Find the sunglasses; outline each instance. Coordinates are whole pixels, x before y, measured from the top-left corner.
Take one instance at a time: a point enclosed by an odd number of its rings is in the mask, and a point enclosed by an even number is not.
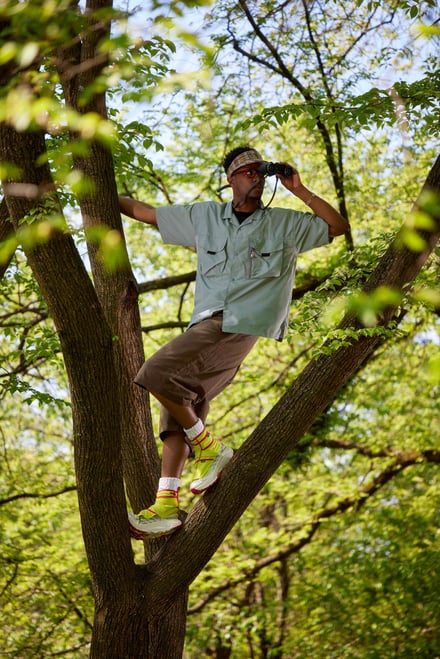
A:
[[[244,174],[247,178],[252,178],[259,174],[259,166],[255,166],[257,167],[253,167],[241,168],[235,171],[231,176],[234,176],[240,174]]]

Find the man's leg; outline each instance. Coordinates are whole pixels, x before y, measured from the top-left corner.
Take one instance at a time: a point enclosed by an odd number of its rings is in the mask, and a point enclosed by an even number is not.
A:
[[[128,513],[131,535],[137,539],[143,539],[147,537],[161,537],[171,533],[181,526],[181,522],[178,517],[179,509],[179,501],[178,496],[183,468],[190,451],[189,447],[185,440],[185,434],[181,431],[170,431],[163,439],[163,446],[161,472],[155,502],[150,508],[141,511],[138,515]]]
[[[140,512],[137,516],[129,513],[130,530],[133,537],[139,539],[164,536],[173,532],[182,525],[178,517],[179,509],[178,493],[180,488],[182,471],[190,450],[188,442],[191,444],[195,458],[195,479],[191,484],[190,489],[195,494],[200,494],[213,485],[219,478],[224,468],[233,456],[233,450],[210,436],[201,420],[191,407],[177,405],[162,396],[153,394],[172,417],[183,427],[186,431],[168,431],[162,433],[163,445],[161,471],[155,503],[148,509]]]
[[[221,318],[217,317],[202,322],[166,345],[147,361],[139,372],[135,381],[149,391],[162,405],[167,412],[167,423],[162,426],[161,436],[164,441],[161,475],[156,501],[150,509],[141,512],[136,516],[130,514],[130,523],[134,537],[144,538],[153,535],[164,535],[172,532],[182,524],[178,519],[178,492],[182,470],[189,453],[188,441],[193,448],[196,468],[195,480],[191,484],[191,492],[201,493],[213,485],[219,477],[224,467],[233,455],[233,451],[210,436],[194,408],[205,418],[209,401],[224,389],[234,377],[242,361],[258,338],[247,336],[222,333]]]
[[[178,431],[167,433],[163,440],[162,460],[161,471],[161,477],[171,477],[180,479],[182,474],[185,463],[190,451],[189,447],[186,441],[184,432]]]
[[[161,537],[171,533],[181,526],[181,522],[178,518],[179,508],[178,494],[180,487],[182,471],[190,450],[185,438],[185,432],[177,431],[167,431],[163,439],[163,445],[161,471],[155,502],[152,506],[136,515],[129,513],[130,528],[132,536],[138,539],[149,537]],[[176,414],[179,424],[188,423],[192,424],[193,419],[197,420],[197,416],[192,409],[174,404],[170,401],[170,406],[173,410],[168,410],[172,415]],[[166,409],[168,400],[155,396]]]
[[[233,456],[232,449],[224,445],[209,434],[202,421],[191,406],[185,406],[177,404],[152,390],[152,394],[181,426],[194,451],[196,471],[194,479],[190,487],[192,494],[200,494],[213,485],[219,478],[223,469]],[[167,437],[164,441],[164,451],[162,459],[162,476],[167,476],[178,473],[178,467],[183,468],[187,453],[182,463],[178,463],[178,457],[183,457],[183,449],[180,449],[177,435],[173,434],[173,442],[166,448]],[[181,442],[186,445],[184,435]]]

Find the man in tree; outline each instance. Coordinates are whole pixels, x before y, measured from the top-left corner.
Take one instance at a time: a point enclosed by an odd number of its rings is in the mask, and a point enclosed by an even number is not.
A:
[[[302,184],[298,173],[286,163],[277,163],[276,174],[285,188],[304,202],[313,212],[264,207],[261,200],[268,166],[258,151],[248,146],[240,146],[225,155],[223,166],[233,194],[232,201],[225,203],[210,202],[155,208],[127,197],[119,196],[121,212],[144,223],[157,226],[165,243],[196,248],[198,257],[194,309],[187,331],[174,339],[146,361],[134,381],[146,389],[161,403],[160,436],[163,441],[162,469],[155,504],[136,515],[129,513],[131,534],[139,539],[170,534],[180,526],[178,496],[184,464],[191,451],[195,458],[195,477],[189,489],[197,495],[215,484],[234,452],[208,433],[205,426],[210,401],[231,382],[245,357],[260,335],[282,340],[286,334],[297,254],[328,243],[334,237],[347,232],[348,224],[337,210]]]

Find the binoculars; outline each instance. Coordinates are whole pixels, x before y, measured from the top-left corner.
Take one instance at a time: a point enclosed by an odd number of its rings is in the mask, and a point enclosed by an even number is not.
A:
[[[267,162],[263,162],[258,168],[259,173],[265,176],[271,176],[277,174],[284,176],[291,176],[293,173],[293,169],[291,166],[280,163]]]

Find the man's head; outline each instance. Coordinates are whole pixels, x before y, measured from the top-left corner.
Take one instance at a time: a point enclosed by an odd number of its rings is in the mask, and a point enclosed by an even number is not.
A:
[[[244,166],[256,163],[260,164],[264,162],[262,156],[258,151],[247,145],[237,147],[229,152],[224,159],[223,164],[225,172],[228,178],[238,169]]]
[[[264,187],[265,179],[258,171],[259,167],[264,161],[259,152],[249,146],[241,146],[234,149],[227,154],[224,159],[223,164],[227,179],[233,190],[233,201],[234,207],[238,210],[254,210],[258,207]]]

